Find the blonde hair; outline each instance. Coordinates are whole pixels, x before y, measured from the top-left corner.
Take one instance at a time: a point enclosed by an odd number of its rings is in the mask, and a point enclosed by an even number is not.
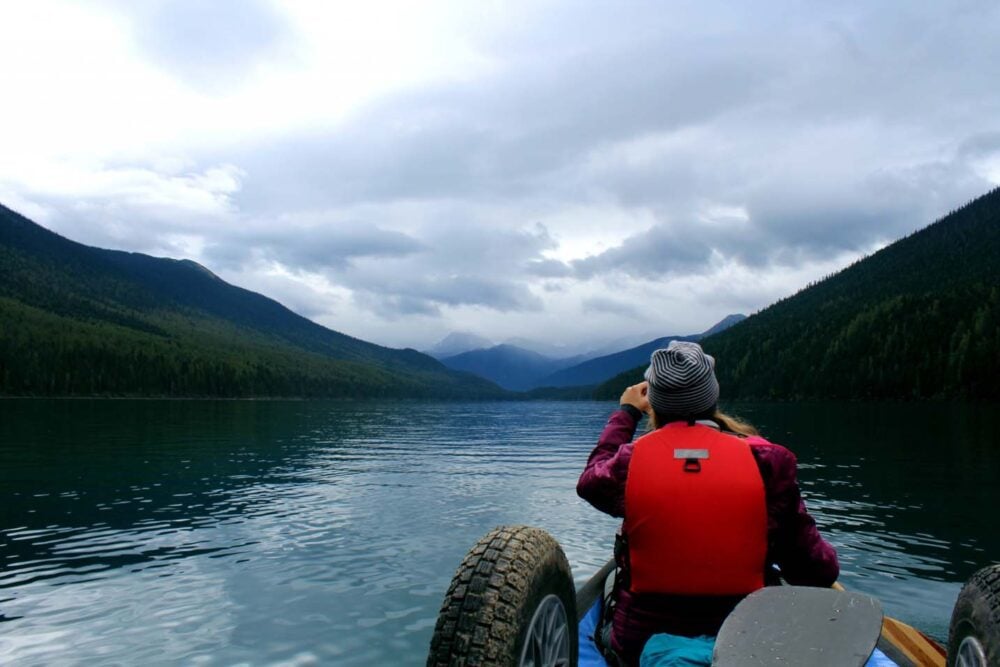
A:
[[[718,423],[723,431],[728,431],[743,436],[757,436],[759,433],[754,426],[735,417],[726,414],[717,408],[709,415],[705,417]],[[650,431],[655,430],[664,424],[659,423],[656,413],[651,410],[648,416],[648,425]]]
[[[735,417],[728,415],[716,408],[711,418],[718,423],[724,431],[728,431],[745,436],[757,436],[760,434],[754,426]]]

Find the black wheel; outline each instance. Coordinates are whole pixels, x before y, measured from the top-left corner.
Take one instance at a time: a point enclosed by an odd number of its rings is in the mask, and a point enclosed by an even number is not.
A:
[[[977,571],[964,585],[955,604],[950,624],[947,654],[948,667],[984,667],[1000,665],[1000,563]]]
[[[427,667],[460,666],[465,665],[539,667],[568,667],[576,665],[578,647],[575,590],[568,561],[556,540],[543,530],[525,526],[501,526],[486,534],[467,554],[452,580],[444,599],[433,634]]]

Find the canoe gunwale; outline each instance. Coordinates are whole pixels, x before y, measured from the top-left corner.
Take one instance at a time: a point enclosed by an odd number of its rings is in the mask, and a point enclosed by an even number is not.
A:
[[[576,594],[577,608],[577,624],[581,621],[592,607],[601,597],[603,593],[605,582],[608,576],[615,569],[615,560],[612,558],[603,566],[582,586],[578,589]]]

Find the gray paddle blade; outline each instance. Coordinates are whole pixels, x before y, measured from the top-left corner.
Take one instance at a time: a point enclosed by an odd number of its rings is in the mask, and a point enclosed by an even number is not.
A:
[[[733,666],[763,666],[856,667],[865,664],[879,638],[883,616],[881,605],[876,599],[863,594],[821,588],[788,586],[775,586],[761,589],[741,601],[723,624],[716,641],[712,664],[720,667]]]

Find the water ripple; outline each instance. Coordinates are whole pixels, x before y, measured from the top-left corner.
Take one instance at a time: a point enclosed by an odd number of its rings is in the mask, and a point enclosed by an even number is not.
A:
[[[19,402],[20,412],[0,405],[0,481],[10,492],[0,529],[0,664],[24,665],[95,663],[270,664],[421,664],[443,593],[465,551],[490,527],[511,523],[535,525],[550,531],[563,546],[579,584],[608,560],[618,520],[599,514],[574,495],[576,479],[613,405],[580,402],[556,409],[575,416],[553,427],[551,403],[441,405],[412,403],[402,411],[375,404],[288,402],[82,402]],[[980,513],[948,507],[954,515],[935,521],[939,496],[920,492],[952,479],[952,494],[987,493],[998,486],[991,477],[963,485],[954,481],[1000,469],[982,461],[976,471],[936,469],[933,477],[879,464],[880,452],[850,449],[851,438],[820,442],[799,440],[800,481],[809,509],[839,551],[846,585],[879,596],[889,611],[940,637],[960,582],[997,547]],[[773,412],[760,405],[747,410],[778,431],[808,432],[786,407]],[[963,498],[968,507],[996,506],[996,495]],[[56,425],[40,440],[37,423]],[[910,442],[908,456],[919,459],[920,451]],[[968,532],[948,531],[961,520]]]

